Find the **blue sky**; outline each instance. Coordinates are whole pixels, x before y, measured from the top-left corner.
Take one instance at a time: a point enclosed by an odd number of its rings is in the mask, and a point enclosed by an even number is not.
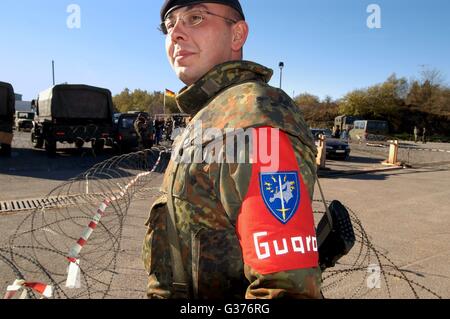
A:
[[[448,17],[450,10],[450,1],[446,0],[277,0],[241,0],[250,28],[250,36],[245,48],[245,58],[265,65],[275,70],[271,85],[279,86],[279,62],[283,61],[286,65],[283,71],[283,89],[290,95],[308,92],[323,97],[329,95],[338,99],[349,91],[384,81],[392,73],[409,78],[417,76],[423,65],[441,70],[448,82],[450,74],[450,23]],[[109,88],[115,95],[125,88],[161,91],[167,88],[176,91],[183,87],[170,68],[164,53],[164,38],[157,29],[162,0],[0,0],[0,81],[12,82],[16,92],[23,94],[25,100],[30,100],[52,84],[51,61],[56,60],[56,82],[81,83]],[[370,14],[366,11],[369,4],[378,4],[381,9],[381,29],[368,29],[366,21]],[[67,8],[72,3],[81,7],[81,29],[69,29],[66,22],[69,15]]]

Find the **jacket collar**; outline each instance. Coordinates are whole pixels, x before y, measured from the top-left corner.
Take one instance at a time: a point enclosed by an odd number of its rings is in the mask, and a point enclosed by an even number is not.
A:
[[[267,68],[261,65],[248,61],[232,61],[218,65],[211,70],[199,80],[191,86],[183,88],[176,97],[176,99],[179,109],[184,113],[194,116],[222,91],[234,85],[254,80],[268,83],[273,75],[273,70]]]

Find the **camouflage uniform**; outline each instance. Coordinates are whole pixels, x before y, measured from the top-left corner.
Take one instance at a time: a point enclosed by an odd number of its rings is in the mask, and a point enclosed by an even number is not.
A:
[[[320,298],[321,271],[317,264],[313,267],[263,274],[244,262],[242,250],[236,228],[244,198],[249,189],[252,168],[252,164],[196,163],[182,163],[171,161],[166,172],[162,190],[167,194],[171,178],[176,173],[173,191],[176,225],[179,235],[184,266],[191,285],[192,298],[207,299],[240,298]],[[174,153],[193,153],[189,132],[196,121],[201,121],[203,128],[213,127],[217,129],[270,127],[278,128],[288,136],[293,148],[301,176],[312,199],[316,173],[315,159],[316,149],[310,132],[294,102],[282,91],[267,85],[274,71],[254,63],[245,61],[233,61],[217,66],[195,84],[182,90],[177,97],[179,109],[194,116],[185,132],[174,141]],[[167,196],[165,195],[154,201],[147,224],[148,228],[143,247],[143,258],[148,277],[147,294],[149,298],[169,298],[173,297],[171,258],[166,230]],[[204,138],[201,144],[206,145],[212,141]]]
[[[140,116],[135,120],[134,124],[134,128],[137,134],[138,138],[138,148],[140,149],[144,149],[149,148],[149,135],[153,130],[154,129],[149,127],[149,121],[145,118]]]

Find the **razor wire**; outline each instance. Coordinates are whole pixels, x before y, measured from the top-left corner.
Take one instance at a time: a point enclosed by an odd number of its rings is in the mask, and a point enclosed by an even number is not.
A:
[[[356,241],[354,246],[348,254],[338,261],[335,267],[327,269],[322,273],[322,292],[326,298],[344,298],[348,299],[361,298],[437,298],[441,299],[442,297],[432,290],[416,280],[410,278],[410,271],[403,269],[392,261],[383,251],[374,244],[358,216],[351,208],[345,206],[349,213],[355,234]],[[317,208],[324,204],[321,200],[313,200],[313,208]],[[326,213],[318,209],[313,211],[317,219]],[[327,206],[332,202],[327,201]]]
[[[8,292],[6,297],[12,297],[15,291],[22,290],[27,293],[22,293],[21,298],[41,298],[39,291],[44,293],[45,289],[37,290],[30,283],[46,284],[52,288],[53,298],[72,298],[95,299],[119,297],[118,290],[134,290],[127,287],[118,288],[112,285],[118,274],[117,270],[125,219],[135,195],[144,194],[149,198],[159,194],[159,189],[154,187],[154,179],[164,171],[170,157],[170,150],[159,148],[112,158],[96,165],[84,173],[54,189],[48,196],[63,197],[78,194],[73,205],[50,210],[45,207],[40,207],[24,218],[19,224],[5,247],[0,246],[0,272],[7,280],[0,282],[0,289]],[[76,269],[74,281],[69,284],[70,270]]]
[[[21,298],[48,298],[51,289],[51,298],[89,299],[120,298],[125,293],[132,292],[144,296],[146,291],[135,288],[133,285],[119,286],[113,285],[120,273],[118,266],[126,218],[133,201],[140,198],[150,199],[159,195],[158,179],[164,171],[170,158],[170,149],[159,148],[112,158],[95,165],[79,176],[64,183],[48,194],[53,197],[65,197],[78,194],[72,205],[55,209],[48,209],[44,206],[35,210],[20,222],[5,246],[0,246],[0,272],[4,278],[0,282],[0,289],[7,292],[5,297],[12,297],[22,289]],[[398,266],[379,248],[373,243],[357,214],[348,207],[356,237],[355,245],[348,255],[341,259],[335,267],[326,270],[322,275],[323,281],[322,290],[326,298],[388,298],[405,297],[404,291],[412,298],[441,298],[438,294],[416,280],[411,279],[410,272]],[[371,268],[374,264],[378,269],[374,274],[379,274],[378,283],[385,289],[372,289],[368,284]],[[324,213],[319,210],[315,210],[316,217]],[[315,200],[315,206],[322,202]]]

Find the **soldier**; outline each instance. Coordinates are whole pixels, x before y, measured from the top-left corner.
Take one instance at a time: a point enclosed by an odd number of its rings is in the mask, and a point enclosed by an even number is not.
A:
[[[134,128],[138,136],[138,140],[139,148],[140,150],[144,149],[147,145],[148,135],[148,123],[146,118],[143,114],[139,114],[134,123]]]
[[[162,140],[164,127],[165,124],[164,119],[160,118],[161,117],[156,117],[154,121],[155,139],[155,144],[159,146]]]
[[[155,130],[153,125],[153,121],[151,117],[148,117],[147,120],[147,133],[146,148],[148,149],[152,148],[154,143],[155,137]]]
[[[173,117],[169,118],[168,118],[165,123],[165,137],[166,141],[167,141],[171,142],[172,140],[171,138],[174,124]]]
[[[153,203],[147,223],[148,229],[143,246],[143,259],[148,276],[147,294],[148,298],[183,298],[206,299],[241,298],[320,298],[321,273],[318,264],[317,243],[311,204],[316,174],[315,157],[317,152],[310,131],[290,97],[282,91],[267,85],[274,71],[255,63],[242,60],[242,50],[248,35],[248,28],[239,0],[166,0],[161,9],[161,28],[166,37],[166,49],[169,61],[178,77],[187,85],[176,97],[179,108],[193,117],[186,129],[174,142],[174,153],[165,175],[162,189],[165,194]],[[203,129],[214,128],[223,132],[230,127],[251,132],[253,139],[277,149],[269,159],[276,164],[268,166],[259,156],[259,143],[254,143],[254,148],[245,148],[245,162],[233,162],[179,161],[180,155],[189,158],[194,153],[192,132],[198,123]],[[213,145],[205,135],[201,145]]]
[[[424,127],[422,131],[422,143],[425,144],[426,144],[427,140],[426,142],[426,128]]]
[[[417,126],[415,126],[413,132],[414,136],[414,140],[416,144],[418,140],[418,136],[419,132]]]

